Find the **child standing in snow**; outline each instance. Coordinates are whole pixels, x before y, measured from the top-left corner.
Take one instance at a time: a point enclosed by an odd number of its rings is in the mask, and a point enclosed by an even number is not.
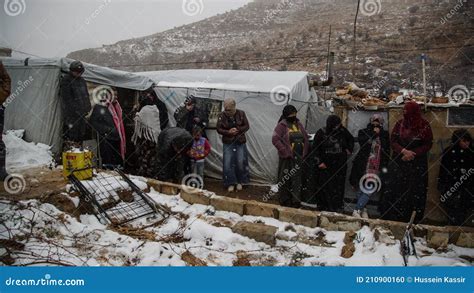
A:
[[[202,179],[204,176],[204,172],[205,158],[209,155],[211,148],[209,142],[206,138],[202,136],[202,128],[198,126],[195,126],[192,131],[193,137],[193,143],[191,148],[189,152],[189,156],[192,161],[192,173],[199,175]]]

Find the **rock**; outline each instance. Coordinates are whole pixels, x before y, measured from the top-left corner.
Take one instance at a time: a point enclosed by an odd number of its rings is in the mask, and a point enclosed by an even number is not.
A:
[[[318,214],[317,212],[291,208],[282,207],[278,207],[278,217],[280,221],[288,222],[300,225],[302,225],[314,228],[318,226]]]
[[[46,197],[41,199],[42,202],[51,204],[53,205],[60,210],[66,213],[73,215],[77,209],[74,203],[67,195],[62,193],[59,194],[55,193],[57,194],[52,194]]]
[[[376,241],[389,245],[394,245],[396,242],[395,238],[393,234],[390,230],[380,227],[376,227],[374,230],[374,237]]]
[[[337,223],[336,221],[337,230],[340,231],[357,231],[361,229],[361,222],[357,221],[338,221]]]
[[[346,244],[353,243],[353,242],[357,235],[354,231],[349,231],[345,233],[344,240],[343,239],[344,244]]]
[[[179,193],[179,189],[177,187],[168,185],[162,185],[161,188],[161,192],[162,194],[171,195],[177,195]]]
[[[351,258],[353,255],[355,251],[355,247],[354,243],[350,242],[344,246],[343,247],[341,251],[341,257],[347,258]]]
[[[232,227],[232,231],[239,234],[255,240],[259,242],[263,242],[270,245],[274,246],[276,242],[276,237],[275,235],[278,229],[276,227],[259,223],[254,223],[242,221]]]
[[[455,244],[458,246],[469,248],[474,248],[474,233],[467,233],[461,232]]]
[[[266,217],[274,218],[278,218],[278,210],[276,205],[269,204],[257,202],[258,201],[250,201],[245,204],[245,214],[248,215]]]
[[[182,199],[190,204],[195,204],[210,205],[210,198],[206,196],[203,192],[187,192],[186,190],[182,189],[180,195]]]
[[[250,260],[249,259],[249,255],[244,251],[239,250],[238,252],[237,250],[237,257],[233,262],[233,266],[251,266]]]
[[[429,231],[428,234],[428,246],[435,249],[448,247],[447,246],[449,241],[449,233],[447,232],[435,232]]]
[[[220,196],[215,196],[211,198],[210,203],[216,210],[226,211],[236,213],[240,215],[244,215],[244,209],[246,201],[238,199]]]
[[[195,256],[188,250],[187,250],[181,255],[181,259],[189,266],[207,266],[207,263],[203,260],[200,259]]]

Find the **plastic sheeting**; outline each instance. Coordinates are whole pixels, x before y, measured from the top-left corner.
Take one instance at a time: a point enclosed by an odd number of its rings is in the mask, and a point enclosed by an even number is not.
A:
[[[277,152],[271,141],[273,131],[281,115],[284,104],[273,94],[281,89],[286,89],[291,93],[290,101],[299,111],[298,116],[300,120],[314,130],[319,127],[309,120],[322,115],[315,102],[315,93],[309,89],[306,72],[265,72],[214,70],[178,70],[173,71],[143,72],[139,74],[151,77],[157,85],[155,90],[159,98],[166,103],[169,112],[170,124],[175,125],[173,115],[175,110],[184,100],[188,95],[192,94],[198,97],[213,99],[221,101],[230,97],[235,98],[238,109],[245,111],[250,125],[250,129],[247,134],[247,144],[249,159],[251,181],[259,183],[276,183],[278,160]],[[223,147],[220,136],[215,129],[208,129],[206,133],[212,146],[212,151],[206,162],[205,172],[208,177],[222,178]]]
[[[26,59],[4,58],[2,61],[12,80],[12,95],[6,100],[5,122],[4,129],[25,129],[25,140],[47,144],[51,146],[54,153],[58,153],[62,146],[62,117],[61,102],[59,96],[59,83],[62,72],[68,72],[69,65],[73,60],[64,58],[58,59]],[[87,81],[100,84],[135,90],[146,90],[153,86],[153,81],[146,77],[127,72],[115,70],[90,64],[84,63],[85,69],[83,76]]]

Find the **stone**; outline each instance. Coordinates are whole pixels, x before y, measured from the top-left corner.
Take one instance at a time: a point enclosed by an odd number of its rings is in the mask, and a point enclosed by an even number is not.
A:
[[[222,196],[213,196],[210,201],[210,205],[211,205],[217,210],[232,212],[240,215],[244,215],[244,209],[246,201]]]
[[[343,240],[344,244],[346,244],[353,243],[353,242],[357,235],[354,231],[349,231],[345,233],[345,236]]]
[[[280,221],[293,223],[295,224],[302,225],[314,228],[318,226],[318,214],[317,212],[299,209],[290,208],[282,207],[278,207],[278,218]]]
[[[162,194],[171,195],[177,195],[179,193],[179,189],[177,187],[168,185],[162,185],[161,188],[161,192]]]
[[[458,246],[463,247],[470,248],[474,248],[474,233],[467,233],[461,232],[455,244]]]
[[[447,246],[449,241],[449,233],[447,232],[436,232],[430,231],[428,232],[428,236],[427,243],[428,241],[428,246],[435,249],[448,247]]]
[[[202,192],[187,192],[186,190],[182,189],[180,195],[182,199],[190,204],[195,204],[210,205],[210,201],[211,199]]]
[[[276,237],[275,235],[278,229],[278,228],[273,226],[267,225],[260,223],[255,223],[242,221],[235,224],[232,228],[233,232],[247,237],[255,240],[259,242],[263,242],[269,245],[275,246],[276,241]]]
[[[345,245],[344,245],[341,251],[341,257],[346,258],[351,258],[353,255],[355,251],[355,247],[354,243],[351,242]]]
[[[266,217],[274,218],[278,218],[278,206],[270,204],[262,203],[255,201],[250,201],[245,204],[245,214],[248,215]]]
[[[192,254],[189,250],[187,250],[181,255],[181,259],[189,266],[207,266],[207,264],[204,260],[200,259]]]
[[[336,221],[337,230],[340,231],[356,231],[360,230],[362,226],[361,222],[357,221],[338,221],[337,223]]]
[[[388,245],[392,245],[396,244],[396,241],[394,236],[392,232],[389,230],[385,228],[381,227],[376,227],[374,230],[374,236],[375,240],[381,243],[387,244]]]

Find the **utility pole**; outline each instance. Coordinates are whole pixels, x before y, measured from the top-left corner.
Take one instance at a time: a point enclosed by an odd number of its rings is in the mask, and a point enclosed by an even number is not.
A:
[[[426,55],[423,53],[421,56],[422,63],[422,67],[423,83],[423,91],[424,99],[425,109],[426,111],[427,103],[427,99],[426,82]]]
[[[353,55],[352,70],[351,70],[353,82],[355,83],[355,75],[356,57],[356,40],[357,24],[357,20],[359,12],[360,6],[360,0],[358,0],[356,14],[354,22],[353,44]]]

